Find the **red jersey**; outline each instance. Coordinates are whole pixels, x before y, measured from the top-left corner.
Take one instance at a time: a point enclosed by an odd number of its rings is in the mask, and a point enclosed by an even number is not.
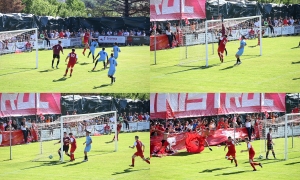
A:
[[[53,54],[58,55],[60,54],[60,51],[63,52],[63,49],[61,45],[59,44],[56,45],[52,47],[53,51]]]
[[[299,110],[296,106],[293,110],[292,108],[292,113],[299,113]]]
[[[249,150],[249,154],[255,154],[255,152],[251,144],[249,142],[247,143],[247,147]]]
[[[107,125],[103,128],[106,130],[110,130],[110,126],[108,125]]]
[[[60,32],[59,35],[60,38],[64,38],[64,32]]]
[[[119,133],[122,127],[121,123],[120,125],[119,123],[117,126],[117,130]]]
[[[76,63],[77,59],[77,54],[73,52],[72,52],[68,54],[69,59],[69,63],[74,64]]]
[[[138,118],[141,122],[143,120],[143,116],[141,115],[139,115]]]
[[[219,47],[222,49],[225,49],[226,43],[228,42],[227,38],[223,37],[224,38],[220,39],[220,43]]]
[[[142,148],[143,144],[140,140],[136,140],[138,141],[134,142],[134,146],[136,147],[138,153],[143,153],[143,152]]]
[[[27,47],[25,48],[30,48],[31,47],[31,43],[29,42],[27,42],[25,46]]]
[[[76,138],[73,136],[69,138],[71,139],[70,140],[71,148],[76,148],[77,146],[76,142]]]
[[[235,153],[236,152],[235,147],[234,141],[226,141],[226,144],[228,148],[228,152],[234,152]]]
[[[84,40],[86,43],[89,39],[90,35],[87,31],[84,36]]]

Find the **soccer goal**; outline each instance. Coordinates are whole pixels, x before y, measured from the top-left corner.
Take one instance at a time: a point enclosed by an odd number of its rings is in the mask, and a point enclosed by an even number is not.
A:
[[[262,135],[260,145],[261,143],[261,150],[260,157],[265,158],[267,154],[268,148],[267,138],[267,134],[271,131],[272,139],[273,143],[273,148],[277,159],[281,159],[288,160],[288,158],[300,158],[300,113],[295,113],[293,114],[287,114],[283,116],[270,119],[264,119],[262,127]],[[273,151],[269,151],[268,156],[269,159],[274,159],[272,152]]]
[[[38,38],[38,33],[37,28],[32,28],[34,29],[29,29],[9,31],[4,31],[0,32],[0,58],[1,62],[0,73],[3,71],[9,71],[10,73],[15,70],[27,70],[31,69],[38,68],[38,45],[39,47]],[[43,44],[42,40],[39,44]]]
[[[81,138],[85,138],[86,130],[91,132],[90,136],[101,134],[103,130],[105,125],[108,124],[116,135],[117,131],[116,130],[117,124],[116,117],[116,111],[107,111],[109,112],[104,112],[85,114],[72,115],[62,116],[57,120],[53,122],[49,123],[42,123],[38,124],[38,137],[40,144],[40,150],[38,155],[34,161],[47,158],[54,158],[63,162],[64,162],[63,141],[64,133],[65,131],[68,136],[70,132],[76,137],[77,141],[77,148],[81,147],[78,141]],[[117,138],[115,138],[114,149],[112,146],[112,151],[117,151],[118,145]],[[60,147],[60,151],[61,157],[58,156],[58,150]],[[54,145],[58,143],[60,145]]]

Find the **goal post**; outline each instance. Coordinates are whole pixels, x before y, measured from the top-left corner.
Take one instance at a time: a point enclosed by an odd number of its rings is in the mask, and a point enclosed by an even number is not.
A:
[[[205,21],[205,41],[206,51],[205,58],[206,62],[206,66],[207,68],[209,64],[208,61],[209,59],[208,50],[209,52],[208,47],[209,41],[208,37],[209,33],[208,31],[210,30],[210,31],[214,29],[221,29],[222,25],[222,23],[224,24],[225,28],[238,26],[240,24],[252,19],[256,19],[258,18],[260,23],[261,21],[261,16],[251,16],[247,17],[235,18],[223,19],[223,23],[221,19],[213,20],[209,20]],[[260,37],[260,56],[262,56],[262,27],[261,22],[258,29],[260,34],[259,39]],[[230,41],[230,38],[229,39]]]
[[[36,54],[34,55],[29,55],[31,56],[26,55],[21,57],[25,64],[25,62],[31,64],[35,63],[35,67],[37,70],[38,66],[38,51],[39,47],[38,38],[38,29],[36,28],[30,28],[32,29],[27,29],[8,31],[1,31],[0,34],[0,53],[1,59],[5,61],[5,60],[9,61],[12,59],[20,60],[20,57],[9,57],[9,56],[31,51]],[[28,41],[31,43],[30,47],[26,45]],[[8,69],[10,68],[8,67],[2,67]],[[28,68],[32,67],[33,66],[28,66]],[[2,63],[5,64],[10,64],[8,63]],[[44,43],[43,41],[40,43]]]

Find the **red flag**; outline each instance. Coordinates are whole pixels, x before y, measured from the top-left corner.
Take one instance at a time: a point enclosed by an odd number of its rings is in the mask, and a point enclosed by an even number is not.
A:
[[[190,24],[187,18],[185,18],[185,23],[186,25]]]

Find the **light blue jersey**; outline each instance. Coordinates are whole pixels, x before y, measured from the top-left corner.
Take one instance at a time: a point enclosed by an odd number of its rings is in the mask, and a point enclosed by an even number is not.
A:
[[[86,146],[84,150],[85,152],[89,152],[91,150],[91,146],[92,138],[90,136],[86,136]]]
[[[96,49],[96,48],[98,45],[99,44],[95,41],[92,41],[91,44],[90,49],[91,51]]]
[[[105,61],[107,59],[108,55],[106,52],[102,50],[102,51],[99,52],[100,59],[99,57],[98,61]]]
[[[240,47],[241,47],[236,54],[236,55],[241,56],[242,56],[243,52],[244,52],[244,48],[246,45],[246,44],[245,40],[241,40],[240,43]]]
[[[121,52],[119,47],[116,45],[113,47],[114,58],[117,59],[118,57],[119,52]]]
[[[115,74],[117,63],[116,59],[114,57],[110,57],[112,58],[109,58],[109,69],[108,74],[109,76],[113,76]]]

